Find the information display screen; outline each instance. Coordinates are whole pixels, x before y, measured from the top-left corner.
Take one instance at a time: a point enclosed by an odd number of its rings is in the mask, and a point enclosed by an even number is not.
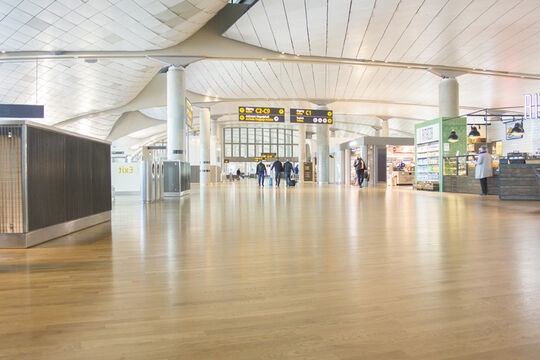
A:
[[[322,110],[300,109],[290,109],[290,122],[293,123],[321,124],[333,124],[333,110]]]
[[[239,109],[239,121],[269,122],[285,122],[285,108],[258,107],[254,107],[242,106]]]

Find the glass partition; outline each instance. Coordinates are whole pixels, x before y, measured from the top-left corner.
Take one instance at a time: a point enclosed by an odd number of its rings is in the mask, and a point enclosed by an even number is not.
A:
[[[273,128],[224,128],[223,131],[225,157],[234,157],[245,158],[251,160],[258,157],[263,153],[274,153],[279,157],[287,157],[289,158],[298,156],[298,131],[293,129]]]

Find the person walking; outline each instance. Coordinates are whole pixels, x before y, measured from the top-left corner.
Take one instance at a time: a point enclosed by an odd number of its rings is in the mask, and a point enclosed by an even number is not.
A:
[[[361,188],[364,180],[364,175],[366,167],[365,164],[364,160],[359,156],[358,156],[353,165],[355,169],[357,175],[357,179],[359,187]]]
[[[261,160],[257,165],[256,169],[256,173],[258,176],[258,183],[259,187],[264,187],[264,181],[266,173],[266,167]]]
[[[491,155],[487,151],[487,146],[483,144],[480,148],[480,152],[477,159],[476,163],[475,174],[475,178],[480,180],[481,187],[482,191],[482,195],[487,195],[488,191],[487,178],[493,176],[493,168],[492,159]]]
[[[280,183],[280,175],[282,171],[283,173],[283,165],[279,160],[279,158],[272,164],[271,169],[274,170],[275,178],[275,186],[278,187],[279,187]]]
[[[283,166],[285,177],[286,182],[286,186],[290,186],[291,184],[291,176],[294,170],[292,163],[287,160],[284,164]]]

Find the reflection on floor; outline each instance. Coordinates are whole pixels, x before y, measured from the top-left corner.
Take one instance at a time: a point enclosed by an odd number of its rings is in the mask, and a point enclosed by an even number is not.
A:
[[[250,182],[209,187],[205,192],[195,189],[190,197],[141,206],[136,197],[116,199],[112,224],[101,225],[27,250],[0,251],[0,359],[8,359],[392,359],[537,359],[540,351],[540,204],[503,202],[491,197],[416,192],[399,189],[361,189],[346,187],[308,185],[287,190],[258,189]]]

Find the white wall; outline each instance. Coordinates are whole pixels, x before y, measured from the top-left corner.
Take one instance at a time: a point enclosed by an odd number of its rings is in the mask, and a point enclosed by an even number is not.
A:
[[[114,188],[115,192],[140,192],[141,177],[140,172],[140,162],[134,162],[136,163],[129,162],[131,163],[112,163],[111,168],[112,185]]]
[[[505,155],[510,152],[522,152],[540,155],[540,119],[528,119],[523,122],[525,133],[522,139],[510,140],[506,140],[506,125],[501,122],[492,122],[492,126],[488,126],[488,140],[489,142],[502,140],[503,148],[503,154]]]

